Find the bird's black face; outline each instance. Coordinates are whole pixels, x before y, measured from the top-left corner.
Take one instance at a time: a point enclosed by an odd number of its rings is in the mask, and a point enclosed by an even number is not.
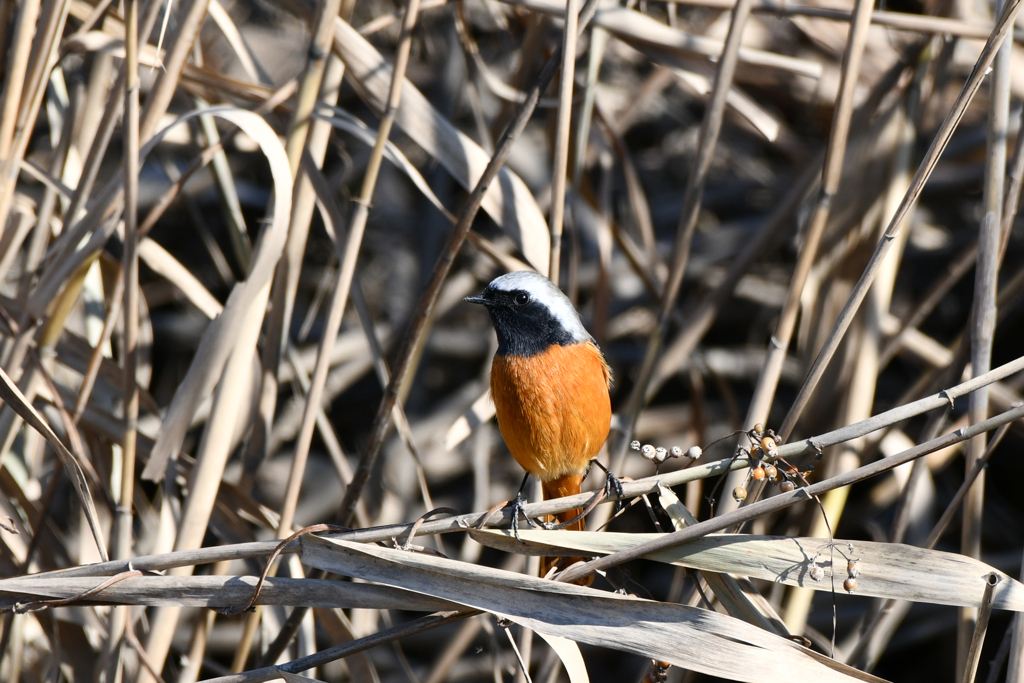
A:
[[[467,297],[465,301],[486,306],[490,314],[499,342],[497,355],[530,356],[543,352],[553,345],[567,345],[577,342],[544,303],[537,301],[532,293],[522,290],[504,290],[488,287],[480,297]]]

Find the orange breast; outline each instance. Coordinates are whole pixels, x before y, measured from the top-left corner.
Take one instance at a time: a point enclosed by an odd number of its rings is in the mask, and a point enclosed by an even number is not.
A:
[[[609,392],[610,372],[599,349],[591,342],[565,346],[553,345],[545,352],[527,357],[495,356],[491,373],[491,389],[500,430],[509,450],[525,471],[545,481],[571,474],[582,474],[590,461],[599,451],[609,433],[611,414]]]

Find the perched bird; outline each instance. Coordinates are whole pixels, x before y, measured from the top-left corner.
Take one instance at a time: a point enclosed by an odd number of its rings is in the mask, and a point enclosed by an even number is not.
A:
[[[491,372],[491,392],[501,435],[513,456],[526,472],[523,487],[531,474],[542,482],[544,500],[578,494],[591,462],[595,458],[609,434],[611,415],[609,391],[611,375],[605,359],[568,298],[547,278],[533,271],[517,271],[494,278],[481,295],[464,300],[487,307],[499,341]],[[541,575],[545,576],[553,565],[566,568],[580,558],[542,558]],[[514,529],[522,503],[522,487],[513,504]],[[577,517],[575,510],[556,515],[563,524]],[[565,528],[584,531],[585,520],[581,518]]]

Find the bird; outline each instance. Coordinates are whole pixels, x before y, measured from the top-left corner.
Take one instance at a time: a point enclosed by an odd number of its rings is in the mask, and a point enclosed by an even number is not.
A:
[[[487,307],[499,344],[491,367],[490,388],[500,432],[509,450],[526,474],[513,505],[513,531],[518,539],[518,516],[523,504],[522,492],[531,474],[541,481],[544,500],[578,494],[583,480],[596,457],[609,434],[611,419],[611,372],[603,354],[570,301],[554,283],[537,271],[510,271],[490,282],[480,296],[467,297],[465,301]],[[570,530],[585,530],[585,520],[573,510],[557,514],[557,521]],[[542,558],[540,576],[547,576],[552,568],[564,569],[582,558]],[[609,485],[621,490],[618,481],[606,470]]]

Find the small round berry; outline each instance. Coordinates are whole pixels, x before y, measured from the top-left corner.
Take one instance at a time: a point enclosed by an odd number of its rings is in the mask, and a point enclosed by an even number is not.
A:
[[[775,480],[777,478],[778,474],[777,468],[771,464],[765,464],[763,467],[767,478],[771,480]]]
[[[702,455],[702,449],[698,446],[693,446],[686,451],[686,457],[692,460],[699,459]]]
[[[858,577],[860,572],[858,560],[850,560],[847,566],[847,570],[849,578],[854,579]]]
[[[858,583],[856,579],[851,577],[846,579],[843,584],[843,588],[849,593],[853,593],[857,588]]]
[[[762,467],[758,466],[751,470],[751,476],[754,481],[763,481],[766,477],[766,470]]]
[[[764,437],[760,442],[761,447],[769,456],[774,457],[777,451],[777,445],[775,441],[772,437]]]
[[[764,427],[763,423],[756,423],[753,428],[753,432],[756,434],[760,434],[764,432]]]
[[[737,486],[732,493],[733,497],[737,502],[741,502],[747,498],[747,490],[742,486]]]
[[[824,577],[824,573],[823,568],[815,564],[810,570],[810,576],[813,581],[820,582]]]
[[[681,448],[677,446],[673,446],[670,450],[671,457],[676,458],[682,456],[683,452]]]
[[[655,461],[660,464],[664,462],[668,456],[668,451],[663,447],[657,447],[655,453]]]
[[[790,481],[787,480],[780,483],[779,487],[781,492],[787,493],[792,491],[795,489],[795,485]]]
[[[641,443],[637,440],[633,440],[630,444],[630,448],[633,450],[639,451],[641,448]]]
[[[641,453],[644,458],[652,461],[655,457],[656,451],[655,447],[649,444],[645,444],[641,449]]]

